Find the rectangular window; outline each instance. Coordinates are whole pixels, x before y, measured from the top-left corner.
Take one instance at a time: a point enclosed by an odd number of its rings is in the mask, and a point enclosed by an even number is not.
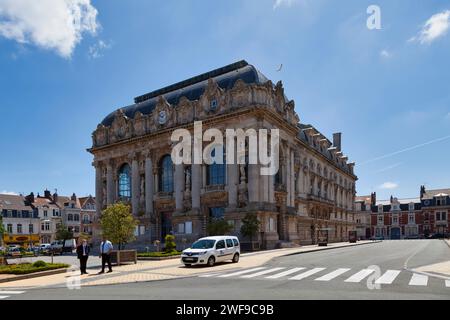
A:
[[[185,225],[184,223],[180,223],[179,225],[178,223],[178,233],[183,234],[185,233]]]
[[[275,231],[275,225],[274,220],[271,216],[271,218],[269,218],[269,232],[271,232]]]
[[[412,213],[410,216],[409,214],[409,223],[415,223],[415,217]]]
[[[185,224],[185,233],[188,234],[192,234],[192,221],[186,221]]]
[[[440,212],[436,212],[436,221],[440,221],[441,219],[441,213]]]
[[[19,224],[17,226],[17,232],[18,234],[22,234],[23,233],[22,226],[23,225]]]
[[[29,232],[30,234],[34,233],[34,225],[33,224],[29,224]]]
[[[13,228],[12,224],[8,224],[7,227],[7,232],[10,234],[14,233],[13,232]]]
[[[44,217],[47,217],[48,215],[48,214],[47,210],[44,210]]]
[[[224,218],[225,208],[221,207],[214,207],[209,209],[210,213],[210,218],[213,220],[223,220]]]

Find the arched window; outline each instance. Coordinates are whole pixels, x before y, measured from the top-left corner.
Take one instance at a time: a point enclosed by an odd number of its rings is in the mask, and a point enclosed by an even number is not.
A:
[[[208,180],[207,178],[208,185],[225,185],[226,175],[225,155],[222,151],[223,155],[223,158],[222,163],[216,163],[216,161],[212,164],[208,166],[207,174]],[[215,155],[215,149],[212,149],[211,155],[214,159]]]
[[[120,168],[119,173],[119,177],[118,190],[119,198],[123,200],[129,200],[131,197],[131,169],[129,165],[125,164]]]
[[[173,175],[173,165],[172,160],[170,155],[166,155],[161,159],[159,167],[159,190],[162,192],[173,192],[174,188]]]

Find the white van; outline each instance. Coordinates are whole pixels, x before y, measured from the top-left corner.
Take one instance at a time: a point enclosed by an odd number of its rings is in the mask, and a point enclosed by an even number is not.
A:
[[[181,257],[181,261],[185,266],[189,267],[192,265],[200,265],[205,264],[211,267],[217,262],[230,261],[238,264],[240,255],[240,243],[237,237],[231,236],[216,236],[214,237],[206,237],[198,240],[189,248],[183,251]]]

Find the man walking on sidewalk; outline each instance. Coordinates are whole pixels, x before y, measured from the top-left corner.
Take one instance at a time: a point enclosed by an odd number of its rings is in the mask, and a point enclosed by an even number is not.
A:
[[[103,240],[100,246],[100,256],[102,260],[102,268],[101,272],[98,273],[102,275],[105,271],[105,267],[106,263],[108,263],[109,273],[114,272],[112,271],[111,260],[111,251],[113,250],[113,246],[111,242],[104,236],[103,235]]]

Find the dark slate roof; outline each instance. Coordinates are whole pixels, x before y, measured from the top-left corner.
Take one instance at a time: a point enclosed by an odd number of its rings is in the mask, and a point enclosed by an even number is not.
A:
[[[231,89],[239,78],[247,84],[264,84],[269,80],[253,66],[243,60],[233,64],[208,72],[169,86],[135,98],[135,104],[129,106],[122,109],[127,117],[134,118],[135,113],[140,112],[145,115],[152,113],[158,101],[158,97],[163,96],[172,105],[177,105],[181,97],[185,96],[188,99],[192,101],[197,100],[202,96],[207,86],[209,79],[214,79],[220,88],[227,90]],[[102,121],[102,125],[110,126],[114,120],[115,112],[113,112]]]
[[[450,189],[437,189],[433,190],[426,190],[424,195],[423,198],[424,199],[432,199],[436,196],[441,194],[445,194],[449,196],[450,194]]]

